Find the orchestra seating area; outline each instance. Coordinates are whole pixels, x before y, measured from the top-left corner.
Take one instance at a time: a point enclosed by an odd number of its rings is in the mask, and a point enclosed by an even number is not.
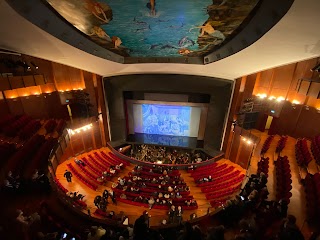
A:
[[[189,188],[181,177],[181,175],[178,170],[159,166],[158,165],[150,167],[137,165],[133,171],[113,185],[112,189],[116,194],[118,201],[137,206],[149,207],[149,201],[151,198],[155,201],[152,207],[155,209],[169,210],[171,205],[182,206],[184,210],[193,210],[198,208],[197,204],[193,197],[190,193]],[[123,180],[124,184],[121,184]]]

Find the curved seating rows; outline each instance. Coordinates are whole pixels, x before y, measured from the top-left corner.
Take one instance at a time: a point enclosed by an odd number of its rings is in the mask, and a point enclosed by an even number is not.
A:
[[[41,126],[41,124],[39,120],[35,120],[33,119],[27,123],[19,132],[18,135],[20,139],[25,140],[29,138],[39,130]]]
[[[212,180],[213,178],[214,180],[219,178],[224,175],[231,173],[235,168],[233,166],[229,166],[223,169],[223,170],[207,173],[206,173],[202,176],[193,177],[195,181],[201,180],[200,179],[204,176],[211,176]]]
[[[213,166],[209,168],[208,168],[205,170],[200,170],[196,169],[195,171],[191,173],[191,175],[193,178],[197,178],[198,176],[209,175],[210,175],[223,170],[224,169],[228,167],[228,165],[226,164],[222,164],[220,165],[216,164],[212,164]]]
[[[94,190],[95,190],[99,187],[97,185],[91,182],[77,171],[72,164],[68,163],[70,164],[67,164],[67,165],[70,170],[80,181],[91,189]]]

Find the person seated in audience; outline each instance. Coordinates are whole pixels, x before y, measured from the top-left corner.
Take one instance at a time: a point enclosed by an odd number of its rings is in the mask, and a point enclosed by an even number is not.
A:
[[[153,197],[150,197],[150,198],[148,201],[150,211],[155,203],[155,201]]]
[[[170,198],[175,198],[176,196],[175,192],[171,192],[170,194]]]
[[[177,191],[176,198],[182,198],[182,195],[178,192]]]
[[[103,192],[102,196],[105,200],[106,198],[106,202],[108,200],[109,194],[108,190],[106,188]]]
[[[167,193],[165,193],[164,196],[165,199],[169,199],[170,197],[171,196]]]
[[[162,173],[163,175],[167,175],[168,174],[166,169],[164,169]]]
[[[190,200],[185,200],[185,204],[186,206],[190,206],[191,204],[191,200],[189,199]]]
[[[164,179],[165,181],[169,182],[170,180],[170,176],[166,175],[165,174]]]
[[[162,180],[161,183],[161,185],[166,185],[166,181],[164,180]]]
[[[153,178],[151,182],[151,183],[156,184],[157,182],[156,178]]]
[[[39,180],[44,174],[39,174],[39,172],[36,168],[32,176],[32,180],[35,181]]]
[[[122,178],[120,177],[119,176],[118,181],[121,186],[124,186],[125,182],[126,181]]]
[[[119,184],[117,183],[112,183],[112,188],[118,188]]]
[[[174,189],[170,186],[169,186],[167,190],[169,191],[167,192],[171,192],[169,193],[173,192]]]
[[[170,208],[173,204],[173,203],[172,199],[168,199],[167,202],[167,204]]]
[[[163,196],[164,195],[160,192],[159,191],[158,198],[162,198]]]
[[[74,160],[76,164],[84,167],[86,166],[84,162],[82,160],[75,158]]]
[[[190,205],[192,206],[196,206],[197,204],[196,200],[194,199],[192,199]]]
[[[212,182],[212,176],[210,174],[208,177],[208,182]]]
[[[114,175],[116,172],[116,170],[110,167],[109,171],[110,173],[110,174]]]
[[[127,199],[126,195],[123,193],[120,195],[121,200],[122,199]]]
[[[163,199],[162,201],[162,205],[166,205],[167,201]]]

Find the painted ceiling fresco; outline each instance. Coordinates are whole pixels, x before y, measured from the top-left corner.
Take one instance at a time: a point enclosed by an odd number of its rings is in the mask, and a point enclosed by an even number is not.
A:
[[[189,56],[201,56],[211,52],[234,35],[235,31],[247,18],[259,1],[260,0],[143,0],[102,0],[98,1],[92,0],[46,0],[58,13],[75,27],[86,35],[98,44],[113,52],[126,57],[166,57]]]

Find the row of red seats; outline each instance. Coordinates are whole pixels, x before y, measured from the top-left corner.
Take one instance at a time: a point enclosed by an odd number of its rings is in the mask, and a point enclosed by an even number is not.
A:
[[[175,174],[179,173],[179,170],[177,169],[168,170],[168,168],[166,167],[161,168],[164,170],[162,171],[166,170],[168,172]],[[151,169],[153,172],[154,168],[153,167],[143,166],[139,166],[142,168],[139,168],[143,171],[148,171],[148,173]]]
[[[112,165],[114,165],[108,161],[107,161],[96,152],[95,152],[93,153],[96,159],[98,159],[102,164],[103,162],[103,165],[108,167],[108,168]]]
[[[314,158],[317,164],[320,165],[320,135],[319,135],[312,138],[311,145],[311,151]]]
[[[154,173],[154,172],[138,171],[140,174],[141,175],[142,175],[150,177],[154,177],[165,176],[162,174]],[[174,173],[176,174],[172,173],[168,173],[167,175],[171,177],[179,176],[182,174],[178,173]]]
[[[57,186],[62,192],[67,193],[68,191],[59,181],[56,177],[54,180]],[[86,208],[87,206],[87,205],[84,201],[80,200],[75,200],[77,201],[72,202],[76,205],[82,208]]]
[[[262,147],[260,154],[263,155],[267,152],[269,148],[274,137],[274,135],[269,135],[265,141]]]
[[[288,137],[289,136],[281,136],[280,140],[279,140],[277,145],[276,150],[275,152],[280,154],[281,152],[284,148],[286,144]]]
[[[216,162],[212,163],[207,165],[194,168],[190,169],[187,170],[188,173],[198,172],[205,171],[208,169],[210,169],[215,167],[219,164]]]
[[[8,125],[7,125],[2,129],[4,133],[6,136],[15,137],[19,131],[21,129],[31,121],[33,119],[29,116],[23,115],[20,117],[12,123]]]
[[[54,180],[57,186],[62,192],[67,193],[68,191],[60,182],[55,176]]]
[[[145,203],[133,201],[133,199],[124,199],[118,198],[117,197],[118,201],[128,204],[137,206],[142,207],[148,208],[150,206],[146,203]],[[169,206],[167,205],[160,205],[154,204],[153,207],[153,209],[168,210],[169,210]],[[182,209],[185,210],[194,210],[198,208],[198,205],[194,205],[196,206],[182,206]],[[178,206],[177,204],[176,207]]]
[[[53,119],[49,119],[51,120],[48,120],[44,126],[44,127],[46,130],[47,135],[48,133],[52,133],[57,125],[56,121]]]
[[[100,170],[101,172],[108,171],[108,167],[104,166],[97,161],[93,156],[89,154],[88,156],[90,160],[94,165],[94,166]]]
[[[230,173],[225,175],[221,175],[220,177],[215,179],[210,182],[206,182],[197,184],[197,186],[202,187],[208,187],[214,184],[217,184],[228,180],[229,179],[230,179],[238,175],[239,175],[240,171],[239,170],[235,170],[237,171],[234,171]]]
[[[148,192],[149,193],[139,192],[141,193],[136,193],[128,191],[124,191],[120,189],[116,188],[112,188],[114,192],[118,193],[115,195],[120,196],[121,194],[125,194],[127,196],[134,197],[138,197],[140,196],[149,198],[153,195]],[[186,195],[188,196],[184,196],[181,198],[171,198],[173,202],[179,203],[180,202],[185,202],[187,200],[192,200],[193,198],[193,196],[191,195]],[[158,198],[161,200],[167,200],[166,198],[162,197],[163,198]]]
[[[99,187],[98,186],[89,181],[84,177],[69,163],[70,164],[67,164],[68,167],[75,176],[82,182],[87,186],[92,189],[95,190]]]
[[[224,197],[229,196],[233,194],[238,190],[239,190],[240,186],[240,183],[239,185],[231,187],[229,187],[220,191],[212,193],[207,193],[206,196],[207,200],[211,200],[221,198],[226,198]]]
[[[286,156],[282,157],[280,155],[275,163],[276,177],[276,197],[277,201],[281,200],[281,199],[289,203],[292,195],[291,191],[292,187],[291,172],[288,157]]]
[[[98,185],[100,184],[97,180],[98,176],[93,175],[93,174],[86,169],[86,167],[85,167],[80,164],[81,165],[77,165],[86,176],[93,182]]]
[[[118,164],[123,163],[124,165],[129,166],[130,164],[130,163],[116,156],[114,153],[110,152],[109,153],[110,158],[111,158],[119,163],[116,164]]]
[[[208,193],[218,191],[227,187],[240,184],[243,180],[245,175],[243,174],[240,175],[228,181],[220,183],[220,184],[211,185],[210,187],[205,187],[201,188],[201,191],[205,193]]]
[[[18,135],[20,139],[25,140],[29,138],[39,130],[41,126],[41,124],[39,120],[36,120],[32,119],[29,123],[24,126],[19,132]]]
[[[93,167],[93,163],[92,165],[90,161],[89,163],[89,160],[85,157],[83,157],[81,158],[83,162],[84,162],[86,166],[88,166],[89,169],[97,175],[100,176],[102,176],[102,172],[99,170],[94,166]]]
[[[307,141],[304,137],[303,139],[298,139],[295,146],[295,154],[297,163],[300,167],[304,167],[307,168],[308,164],[312,161],[312,157],[310,153],[308,148]]]
[[[319,219],[320,211],[320,174],[318,173],[317,173],[313,175],[309,173],[308,173],[305,179],[305,188],[307,215],[308,221],[313,221],[313,220],[317,221]]]
[[[258,163],[258,168],[257,172],[259,175],[262,171],[264,173],[266,177],[268,177],[269,161],[269,157],[266,158],[262,157],[261,157],[260,161]]]
[[[207,168],[201,171],[198,171],[196,170],[190,175],[194,178],[198,176],[208,175],[212,174],[216,172],[218,172],[226,168],[228,165],[224,163],[225,164],[218,165],[218,164],[210,168]]]
[[[235,169],[233,166],[229,166],[220,171],[216,172],[210,173],[206,175],[194,177],[194,179],[196,182],[201,179],[204,177],[202,176],[211,176],[212,179],[216,179],[223,175],[227,174],[231,172]]]

